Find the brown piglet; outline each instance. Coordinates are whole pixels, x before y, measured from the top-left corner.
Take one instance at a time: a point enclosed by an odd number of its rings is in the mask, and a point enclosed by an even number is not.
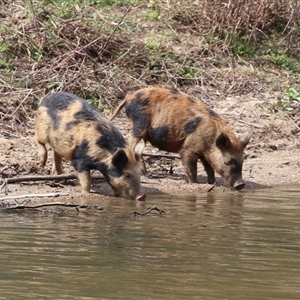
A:
[[[233,132],[219,115],[209,108],[202,102],[191,97],[175,89],[167,89],[156,87],[148,87],[127,95],[117,108],[110,118],[111,121],[125,105],[126,114],[130,121],[132,129],[131,147],[135,146],[140,140],[147,142],[161,150],[169,152],[179,153],[189,183],[193,183],[197,182],[197,160],[200,159],[207,174],[208,183],[213,184],[215,181],[215,171],[220,174],[227,184],[238,190],[242,189],[246,185],[242,178],[242,167],[244,159],[244,150],[250,139],[251,135],[248,131],[237,137]]]

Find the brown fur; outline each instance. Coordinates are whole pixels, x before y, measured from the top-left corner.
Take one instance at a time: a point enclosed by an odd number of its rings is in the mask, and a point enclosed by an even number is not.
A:
[[[207,107],[204,103],[176,90],[172,90],[155,87],[150,87],[139,90],[132,94],[128,94],[115,111],[111,118],[112,120],[125,105],[126,113],[130,120],[133,133],[131,144],[134,145],[142,139],[146,142],[148,141],[153,145],[164,151],[179,153],[189,182],[197,182],[197,160],[201,159],[208,176],[208,182],[211,183],[215,182],[214,169],[232,186],[239,186],[242,181],[241,176],[241,170],[244,158],[244,149],[250,138],[250,134],[246,133],[238,138],[220,117],[214,112]],[[241,169],[235,172],[230,164],[230,160],[234,160],[236,164],[236,169]]]

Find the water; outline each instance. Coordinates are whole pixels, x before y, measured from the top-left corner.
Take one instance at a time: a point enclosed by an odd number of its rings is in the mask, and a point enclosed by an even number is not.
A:
[[[64,215],[27,212],[0,214],[0,300],[37,299],[245,299],[300,299],[300,187],[283,189],[265,189],[256,191],[205,193],[196,195],[158,196],[149,196],[146,203],[139,203],[118,199],[110,201],[102,199],[97,201],[106,209],[103,211],[83,211],[78,214],[72,208]],[[163,216],[154,211],[143,217],[132,217],[133,211],[144,212],[153,204],[167,212]]]

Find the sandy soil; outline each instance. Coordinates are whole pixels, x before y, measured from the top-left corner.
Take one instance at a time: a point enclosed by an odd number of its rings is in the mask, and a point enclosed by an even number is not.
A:
[[[227,98],[213,103],[207,103],[226,120],[229,125],[237,132],[252,130],[252,138],[246,150],[246,158],[243,169],[243,176],[246,182],[246,189],[254,189],[269,186],[285,185],[287,184],[300,185],[300,116],[299,111],[294,111],[292,117],[284,112],[270,112],[270,105],[274,98],[264,94],[259,95]],[[51,163],[49,158],[45,169],[40,169],[37,163],[37,153],[33,136],[34,120],[31,120],[28,129],[21,134],[7,131],[0,131],[0,176],[2,183],[4,178],[13,177],[46,175],[50,173]],[[199,162],[198,171],[199,184],[187,184],[185,179],[180,160],[176,158],[160,158],[156,156],[144,156],[149,173],[148,177],[142,176],[142,184],[143,190],[146,194],[167,193],[171,194],[207,192],[211,186],[205,183],[206,177],[201,164]],[[0,191],[0,197],[30,194],[62,192],[68,192],[71,197],[76,197],[80,195],[80,188],[75,180],[66,180],[61,182],[55,181],[26,182],[8,185]],[[112,196],[112,191],[106,182],[95,180],[93,186],[95,192],[105,196]],[[115,122],[125,136],[129,135],[130,131],[128,122],[121,113]],[[166,154],[172,156],[176,154],[160,152],[156,149],[148,145],[144,152],[150,154]],[[64,173],[73,173],[69,162],[64,162]],[[217,175],[218,188],[215,189],[225,189],[222,179]],[[53,153],[49,153],[50,158]]]

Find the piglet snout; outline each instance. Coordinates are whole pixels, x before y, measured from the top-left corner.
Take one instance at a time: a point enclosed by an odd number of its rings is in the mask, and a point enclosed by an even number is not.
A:
[[[142,195],[138,195],[135,200],[138,201],[144,201],[146,197],[146,195],[144,194]]]
[[[234,189],[239,190],[243,189],[245,186],[245,181],[244,183],[243,179],[238,179],[234,184],[234,186],[233,184]]]

